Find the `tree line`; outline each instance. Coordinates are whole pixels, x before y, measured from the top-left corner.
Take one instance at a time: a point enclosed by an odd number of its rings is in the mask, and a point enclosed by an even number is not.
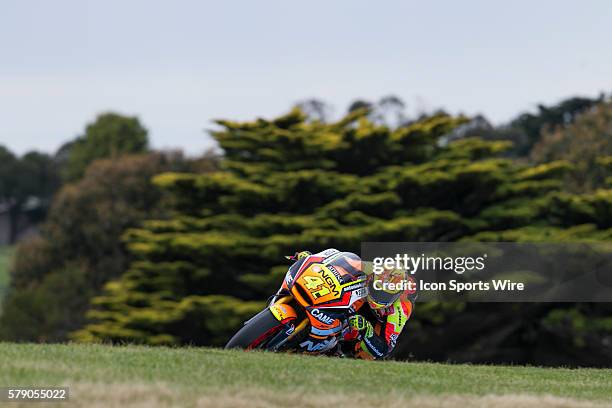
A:
[[[603,98],[572,98],[496,128],[483,119],[449,115],[442,110],[408,119],[393,98],[376,104],[358,100],[345,116],[333,122],[306,103],[279,118],[244,122],[218,121],[220,129],[211,133],[224,153],[188,160],[179,153],[150,152],[145,129],[133,118],[113,117],[117,121],[129,120],[129,124],[93,122],[63,156],[74,168],[60,172],[64,185],[55,197],[39,236],[19,244],[9,292],[0,319],[0,338],[19,341],[124,341],[151,344],[186,344],[219,345],[276,289],[287,266],[282,256],[301,249],[315,250],[332,247],[359,252],[360,241],[489,241],[610,240],[612,236],[612,103]],[[419,358],[462,361],[531,362],[536,354],[541,364],[612,364],[607,304],[491,305],[422,303],[400,345],[399,359],[411,353]],[[93,140],[105,146],[99,149],[83,147]],[[116,136],[104,136],[104,128]],[[517,323],[517,314],[527,318]]]

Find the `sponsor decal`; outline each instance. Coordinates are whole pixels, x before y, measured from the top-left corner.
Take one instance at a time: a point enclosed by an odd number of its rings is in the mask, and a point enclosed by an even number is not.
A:
[[[354,290],[365,289],[365,282],[363,281],[359,282],[358,282],[351,284],[350,284],[342,288],[346,291],[350,291]]]
[[[340,281],[342,280],[342,275],[336,270],[334,266],[330,265],[327,265],[327,268],[334,274],[336,278]]]
[[[320,311],[319,309],[315,308],[310,311],[311,315],[321,322],[329,325],[333,323],[335,319],[332,317]]]
[[[354,291],[350,293],[352,294],[351,295],[349,303],[351,306],[351,310],[353,310],[354,312],[353,304],[358,301],[361,300],[366,297],[367,293],[368,292],[362,292],[358,293],[358,291]]]
[[[324,279],[330,289],[335,296],[339,296],[340,293],[338,289],[338,280],[333,278],[329,273],[329,272],[324,270],[322,273]]]
[[[367,290],[366,288],[362,288],[354,291],[353,292],[358,298],[362,298],[366,296],[367,296]]]
[[[364,341],[368,347],[368,349],[374,352],[378,357],[382,357],[383,355],[383,353],[374,346],[369,339],[368,337],[364,338]]]
[[[336,298],[340,295],[339,282],[331,272],[326,269],[322,269],[316,264],[309,273],[300,278],[304,283],[305,288],[310,291],[314,299],[325,297]],[[313,271],[316,275],[312,274]]]
[[[337,342],[337,338],[333,337],[324,341],[314,343],[313,341],[309,340],[300,343],[300,347],[304,348],[310,352],[323,351],[332,348]]]

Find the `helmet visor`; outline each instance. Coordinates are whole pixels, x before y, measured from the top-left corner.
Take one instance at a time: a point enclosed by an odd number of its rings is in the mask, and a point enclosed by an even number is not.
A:
[[[370,274],[368,281],[368,301],[373,308],[383,308],[391,305],[398,300],[403,292],[401,285],[406,275],[400,270],[393,270],[391,271],[386,271],[381,274]]]

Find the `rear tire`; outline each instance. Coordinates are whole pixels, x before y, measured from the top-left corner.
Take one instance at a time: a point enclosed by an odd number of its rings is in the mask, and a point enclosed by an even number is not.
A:
[[[232,337],[225,347],[225,349],[237,348],[246,349],[265,348],[265,344],[285,326],[275,318],[271,311],[267,308],[252,318]]]

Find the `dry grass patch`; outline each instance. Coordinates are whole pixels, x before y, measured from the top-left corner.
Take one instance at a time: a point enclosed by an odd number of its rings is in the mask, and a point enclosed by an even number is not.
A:
[[[70,407],[105,408],[120,408],[124,407],[141,408],[180,407],[253,408],[283,408],[289,406],[308,408],[318,408],[322,406],[344,406],[354,408],[404,408],[408,406],[417,406],[421,408],[544,408],[599,408],[612,407],[612,404],[557,397],[548,395],[543,396],[525,395],[491,395],[481,396],[459,395],[409,395],[391,392],[385,399],[360,393],[348,394],[318,394],[300,390],[290,393],[261,389],[205,389],[198,392],[172,387],[164,383],[154,384],[119,384],[71,383]],[[50,405],[56,407],[66,407],[64,403]],[[30,406],[26,403],[15,406]]]

